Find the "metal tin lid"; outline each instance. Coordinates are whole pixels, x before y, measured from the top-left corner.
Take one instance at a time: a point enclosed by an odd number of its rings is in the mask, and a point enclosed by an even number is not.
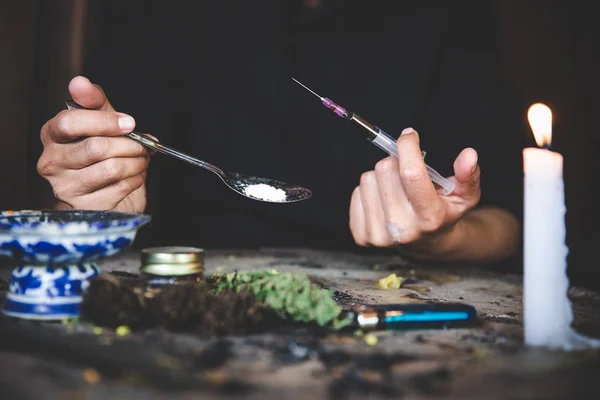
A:
[[[203,272],[204,268],[204,252],[201,248],[172,246],[170,247],[157,247],[144,249],[141,253],[142,272],[154,275],[160,275],[175,276],[195,274]]]
[[[191,263],[189,264],[147,264],[142,266],[142,273],[151,275],[166,276],[183,276],[201,274],[204,269],[202,265],[197,263]]]

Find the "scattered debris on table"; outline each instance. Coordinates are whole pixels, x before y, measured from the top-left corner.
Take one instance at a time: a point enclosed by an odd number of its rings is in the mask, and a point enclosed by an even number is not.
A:
[[[378,287],[381,289],[399,289],[401,285],[403,278],[400,276],[398,276],[394,273],[393,273],[384,278],[383,278],[378,281]]]

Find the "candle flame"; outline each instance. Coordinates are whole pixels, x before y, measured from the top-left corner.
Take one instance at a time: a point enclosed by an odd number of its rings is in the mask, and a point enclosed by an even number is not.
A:
[[[536,103],[531,105],[528,111],[528,120],[538,146],[543,147],[549,146],[551,144],[552,136],[552,113],[549,107],[541,103]]]

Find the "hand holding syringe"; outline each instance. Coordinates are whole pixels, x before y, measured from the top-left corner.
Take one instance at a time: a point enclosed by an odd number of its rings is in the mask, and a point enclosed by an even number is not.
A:
[[[379,128],[371,124],[367,121],[353,112],[348,112],[343,108],[329,99],[320,96],[292,77],[294,81],[319,98],[323,104],[337,115],[364,128],[369,134],[367,139],[390,155],[398,158],[396,142],[392,137]],[[426,167],[432,181],[442,187],[444,195],[449,195],[454,189],[455,185],[454,181],[445,178],[427,164]],[[426,154],[423,152],[423,156]]]

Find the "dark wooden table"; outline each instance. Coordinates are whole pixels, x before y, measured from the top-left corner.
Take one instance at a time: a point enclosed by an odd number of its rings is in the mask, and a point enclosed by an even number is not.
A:
[[[318,337],[302,329],[237,337],[202,339],[192,335],[176,334],[158,329],[121,336],[105,329],[101,333],[89,324],[40,324],[0,318],[0,399],[129,399],[246,398],[267,399],[292,398],[518,399],[523,398],[600,399],[600,352],[590,351],[569,353],[527,348],[522,345],[522,292],[520,276],[495,273],[474,267],[411,265],[398,256],[372,256],[294,249],[265,249],[260,251],[207,251],[207,273],[252,269],[274,268],[279,271],[302,271],[354,301],[371,304],[435,301],[462,302],[475,306],[483,323],[475,328],[461,329],[379,332],[376,345],[368,345],[362,336],[331,334]],[[600,294],[572,287],[569,293],[574,305],[576,329],[584,333],[600,337]],[[411,271],[424,280],[417,285],[396,290],[379,290],[375,281],[393,272],[406,275]],[[130,251],[102,263],[103,271],[139,272],[138,253]],[[10,268],[0,266],[0,279],[8,280]]]

